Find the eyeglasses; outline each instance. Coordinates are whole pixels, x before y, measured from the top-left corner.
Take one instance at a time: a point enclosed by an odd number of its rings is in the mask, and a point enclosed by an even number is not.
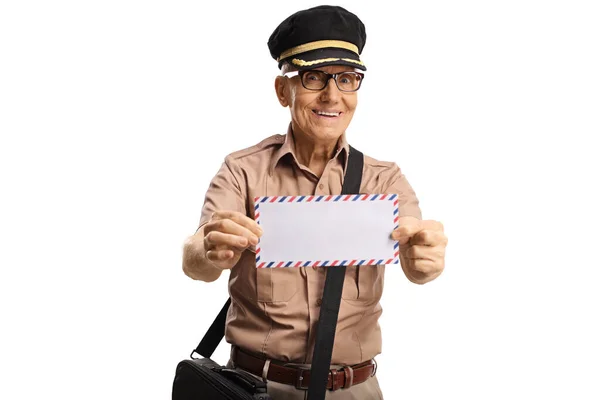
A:
[[[330,74],[319,70],[306,70],[302,71],[296,71],[288,72],[282,75],[289,77],[300,76],[301,82],[305,89],[317,91],[324,89],[328,85],[329,80],[333,78],[339,90],[343,92],[354,92],[359,89],[364,78],[364,74],[352,71],[346,71],[334,74]]]

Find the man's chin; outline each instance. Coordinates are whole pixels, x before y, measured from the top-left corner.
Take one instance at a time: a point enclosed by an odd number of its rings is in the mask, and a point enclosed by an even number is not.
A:
[[[319,139],[320,140],[326,141],[337,140],[343,135],[344,131],[344,130],[329,128],[326,128],[322,129],[316,129],[312,131],[312,136]]]
[[[307,134],[319,140],[328,140],[339,139],[346,130],[348,124],[339,123],[343,121],[337,121],[336,123],[318,124],[311,124],[304,129],[302,127],[298,127],[302,130]]]

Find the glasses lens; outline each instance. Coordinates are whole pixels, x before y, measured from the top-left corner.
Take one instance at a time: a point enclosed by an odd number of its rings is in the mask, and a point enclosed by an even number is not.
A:
[[[319,90],[323,89],[326,85],[327,78],[327,74],[326,74],[321,71],[315,71],[307,71],[302,77],[302,81],[304,86],[308,89],[315,90]]]
[[[360,87],[362,76],[357,73],[353,72],[345,72],[347,73],[342,73],[337,76],[337,81],[339,89],[343,91],[356,91]]]

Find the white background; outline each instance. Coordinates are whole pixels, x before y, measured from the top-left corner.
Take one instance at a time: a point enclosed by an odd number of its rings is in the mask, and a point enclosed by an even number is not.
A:
[[[0,4],[0,269],[0,399],[168,399],[177,361],[187,357],[226,299],[226,276],[211,284],[192,281],[181,272],[181,246],[186,236],[195,232],[206,188],[227,153],[252,145],[272,134],[285,132],[290,114],[277,103],[272,87],[277,70],[265,44],[273,29],[292,12],[318,4],[313,2],[87,1],[6,1]],[[367,27],[368,41],[362,57],[369,69],[348,136],[352,145],[373,157],[398,163],[419,196],[424,218],[443,221],[449,240],[446,271],[438,280],[423,286],[410,284],[399,269],[387,268],[382,321],[384,343],[378,373],[386,399],[600,399],[599,257],[598,138],[600,131],[600,28],[597,1],[409,1],[406,2],[348,1],[339,4],[358,14]],[[225,363],[227,347],[221,345],[214,358]]]

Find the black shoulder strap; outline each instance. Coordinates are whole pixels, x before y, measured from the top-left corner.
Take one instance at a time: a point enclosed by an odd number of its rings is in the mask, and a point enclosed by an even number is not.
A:
[[[341,265],[334,268],[328,268],[321,307],[320,318],[317,328],[309,388],[309,400],[324,399],[336,327],[346,267]],[[206,358],[210,358],[224,336],[226,317],[231,302],[229,298],[197,347],[192,353],[191,358],[196,353]],[[362,153],[350,146],[350,150],[347,168],[342,189],[342,194],[359,194],[362,177],[364,158]]]
[[[231,301],[229,297],[225,304],[197,347],[191,354],[191,359],[195,353],[202,355],[203,357],[210,358],[224,336],[226,317]]]
[[[326,390],[339,311],[346,268],[346,265],[328,268],[325,282],[319,319],[316,331],[315,345],[313,354],[308,392],[308,400],[320,400],[325,399]],[[364,158],[362,153],[350,147],[350,153],[342,190],[342,194],[359,194],[362,177]]]

